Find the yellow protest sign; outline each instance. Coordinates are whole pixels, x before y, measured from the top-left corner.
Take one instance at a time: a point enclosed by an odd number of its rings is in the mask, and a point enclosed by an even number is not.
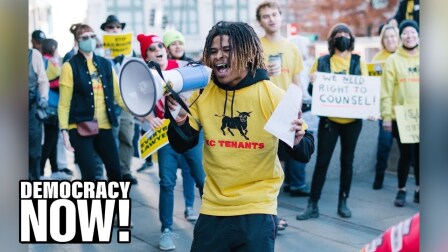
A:
[[[411,105],[395,106],[395,111],[396,117],[399,133],[400,139],[402,143],[419,143],[419,104],[413,104]]]
[[[139,140],[138,148],[139,154],[141,159],[145,159],[159,149],[169,143],[168,140],[168,135],[167,135],[169,120],[165,119],[162,126],[158,128],[148,130]]]
[[[125,56],[132,56],[132,33],[110,34],[109,33],[103,35],[103,45],[105,52],[105,56],[109,58],[114,58],[122,54]]]
[[[367,65],[369,76],[381,76],[382,74],[383,69],[384,65],[384,62],[371,62],[373,63],[368,63]]]

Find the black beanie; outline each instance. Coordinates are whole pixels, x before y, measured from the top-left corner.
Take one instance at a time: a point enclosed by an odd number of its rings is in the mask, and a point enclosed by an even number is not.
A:
[[[405,20],[401,22],[399,26],[399,35],[401,36],[402,33],[405,28],[410,26],[416,29],[417,33],[419,33],[419,26],[416,21],[412,20]]]

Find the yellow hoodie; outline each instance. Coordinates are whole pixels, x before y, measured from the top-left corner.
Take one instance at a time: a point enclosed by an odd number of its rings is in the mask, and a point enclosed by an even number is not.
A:
[[[381,113],[384,121],[395,120],[395,114],[394,107],[395,105],[414,104],[419,102],[419,52],[415,55],[411,55],[401,47],[386,61],[383,70],[381,96]]]

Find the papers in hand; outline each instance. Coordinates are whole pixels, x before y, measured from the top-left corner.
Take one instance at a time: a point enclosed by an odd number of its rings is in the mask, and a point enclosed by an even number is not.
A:
[[[264,129],[281,140],[287,144],[292,148],[294,143],[295,136],[295,132],[291,130],[292,124],[291,126],[292,121],[298,117],[298,113],[301,108],[302,102],[302,97],[303,93],[300,87],[291,83],[288,88],[283,98],[277,106],[273,113],[266,124]]]

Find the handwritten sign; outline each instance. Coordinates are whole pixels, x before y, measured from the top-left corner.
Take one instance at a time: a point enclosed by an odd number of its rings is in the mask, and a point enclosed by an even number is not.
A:
[[[395,106],[395,111],[396,117],[399,133],[400,139],[402,143],[419,143],[419,104],[413,104],[411,105]]]
[[[369,76],[381,76],[382,74],[383,69],[384,65],[384,62],[371,62],[373,63],[368,63],[367,65]]]
[[[132,56],[132,33],[110,34],[109,33],[103,35],[103,46],[105,50],[105,56],[109,58],[114,58],[122,54],[125,56]]]
[[[326,116],[346,118],[366,119],[370,116],[380,118],[380,99],[381,77],[375,77],[348,75],[324,73],[320,72],[316,72],[316,79],[313,85],[312,108],[312,114],[322,116]]]
[[[162,126],[158,128],[154,129],[149,129],[139,140],[138,149],[140,158],[145,159],[152,154],[162,147],[169,143],[168,140],[168,135],[167,135],[169,120],[165,119]]]

